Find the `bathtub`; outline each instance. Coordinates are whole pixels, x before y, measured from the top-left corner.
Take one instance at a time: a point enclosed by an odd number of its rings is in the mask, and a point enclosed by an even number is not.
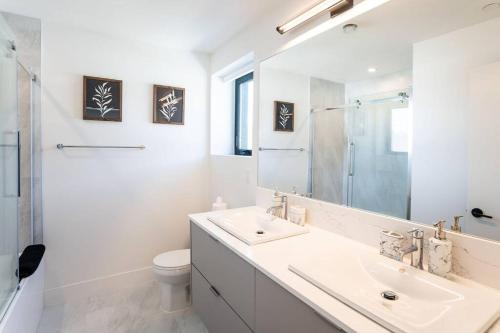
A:
[[[35,273],[27,278],[23,279],[20,284],[19,289],[13,299],[4,317],[0,323],[0,333],[36,333],[43,309],[43,297],[44,281],[45,259],[42,259]]]

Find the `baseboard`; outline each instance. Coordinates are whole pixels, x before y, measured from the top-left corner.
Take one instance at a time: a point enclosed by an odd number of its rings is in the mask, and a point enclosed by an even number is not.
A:
[[[45,259],[42,259],[35,273],[21,281],[19,288],[2,321],[0,324],[0,333],[36,333],[39,322],[42,314],[44,302],[44,295],[43,291],[44,287],[45,263]]]
[[[84,281],[46,290],[44,294],[45,306],[49,307],[64,304],[74,304],[90,297],[101,297],[104,295],[117,293],[125,289],[134,288],[140,285],[148,283],[154,280],[154,275],[152,271],[152,267],[145,267],[140,269],[120,273]]]

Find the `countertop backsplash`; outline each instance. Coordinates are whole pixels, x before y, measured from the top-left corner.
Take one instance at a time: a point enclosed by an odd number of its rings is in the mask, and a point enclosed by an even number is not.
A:
[[[434,228],[430,226],[361,210],[289,194],[288,199],[289,205],[299,205],[307,208],[307,223],[374,247],[379,247],[380,231],[385,230],[391,230],[404,234],[412,228],[417,227],[424,230],[424,256],[426,264],[427,258],[428,239],[434,235]],[[500,290],[500,242],[493,241],[464,234],[458,234],[447,230],[447,236],[453,243],[452,257],[453,263],[453,268],[452,272],[461,277],[495,288]],[[256,193],[256,205],[266,208],[272,205],[272,197],[274,190],[258,187]]]

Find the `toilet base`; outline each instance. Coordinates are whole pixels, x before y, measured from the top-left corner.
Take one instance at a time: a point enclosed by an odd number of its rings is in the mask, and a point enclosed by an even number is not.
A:
[[[183,284],[170,284],[160,283],[161,299],[161,310],[166,313],[170,313],[180,311],[189,308],[191,304],[191,300],[190,287],[189,283]]]

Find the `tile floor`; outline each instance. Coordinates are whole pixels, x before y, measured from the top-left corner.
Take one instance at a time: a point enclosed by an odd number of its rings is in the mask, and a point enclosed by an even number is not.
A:
[[[151,282],[143,286],[104,297],[90,297],[71,304],[63,304],[45,308],[38,329],[38,333],[209,333],[197,315],[190,309],[170,314],[163,313],[159,307],[160,300],[158,293],[158,287],[156,282]]]

